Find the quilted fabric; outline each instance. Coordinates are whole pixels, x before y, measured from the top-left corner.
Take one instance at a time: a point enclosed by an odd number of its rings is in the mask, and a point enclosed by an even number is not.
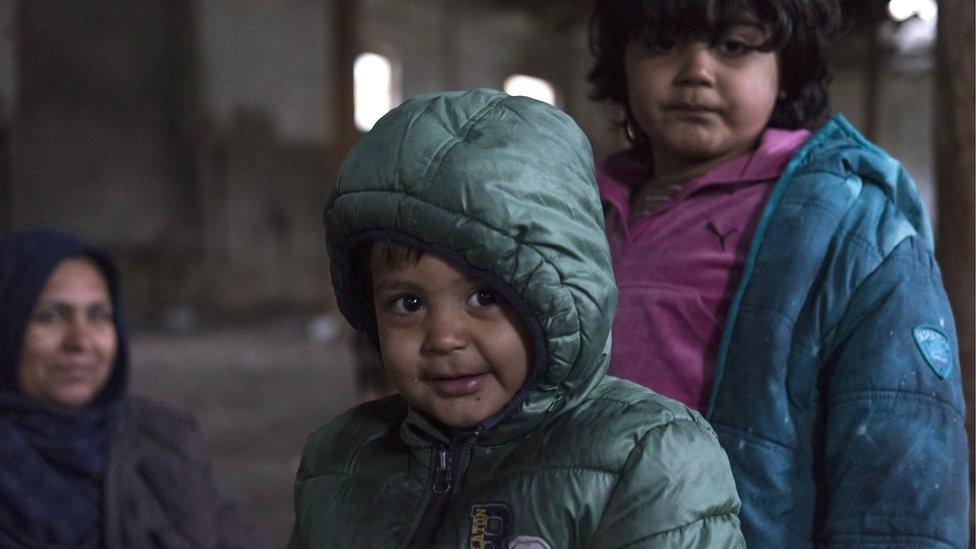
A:
[[[616,295],[588,141],[569,116],[543,103],[488,90],[420,96],[395,109],[361,140],[345,162],[324,219],[339,307],[354,326],[369,333],[373,325],[356,270],[356,253],[363,242],[380,238],[404,241],[440,255],[488,280],[515,306],[532,335],[535,363],[527,385],[510,406],[475,428],[469,436],[450,438],[398,396],[357,407],[316,431],[308,440],[296,482],[296,522],[291,542],[293,547],[733,547],[743,545],[736,515],[739,503],[726,459],[711,428],[694,411],[633,384],[605,375]]]

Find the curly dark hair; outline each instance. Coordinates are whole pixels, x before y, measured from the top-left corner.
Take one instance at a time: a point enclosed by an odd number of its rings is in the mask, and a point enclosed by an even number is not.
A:
[[[782,95],[775,104],[768,126],[786,129],[815,128],[822,124],[828,115],[828,94],[826,88],[831,76],[827,61],[827,45],[840,28],[840,9],[837,0],[596,0],[590,23],[590,48],[596,62],[587,77],[594,87],[591,99],[609,100],[622,106],[626,114],[625,125],[630,126],[628,137],[635,146],[647,141],[646,136],[632,134],[638,127],[627,102],[627,84],[624,69],[624,50],[634,40],[650,44],[661,38],[679,40],[691,38],[712,41],[742,19],[742,13],[751,13],[771,30],[769,40],[756,49],[779,52]]]

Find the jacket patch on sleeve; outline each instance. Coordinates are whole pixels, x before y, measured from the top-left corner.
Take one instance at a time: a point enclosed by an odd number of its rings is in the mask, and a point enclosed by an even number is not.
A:
[[[919,325],[912,330],[916,344],[920,352],[928,364],[940,378],[946,379],[950,374],[953,366],[952,351],[947,337],[939,330],[929,326]]]
[[[472,505],[470,515],[471,521],[469,543],[469,549],[507,549],[512,530],[512,513],[505,503],[476,503]]]

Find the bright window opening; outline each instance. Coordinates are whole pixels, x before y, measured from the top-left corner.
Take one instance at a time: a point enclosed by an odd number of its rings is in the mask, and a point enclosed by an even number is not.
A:
[[[504,91],[510,95],[517,96],[526,96],[547,103],[551,105],[555,105],[555,89],[550,83],[542,79],[525,75],[515,74],[508,77],[504,83]]]
[[[934,21],[937,16],[938,8],[935,0],[890,0],[888,3],[888,12],[891,18],[897,21],[904,21],[916,16],[925,21]]]
[[[373,53],[363,53],[357,57],[354,63],[354,92],[355,108],[354,117],[357,128],[361,131],[369,131],[377,121],[393,107],[395,101],[393,83],[393,68],[391,62],[384,56]]]

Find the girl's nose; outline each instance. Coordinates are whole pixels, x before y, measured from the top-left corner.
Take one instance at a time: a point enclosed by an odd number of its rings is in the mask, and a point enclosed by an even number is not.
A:
[[[676,75],[676,84],[688,86],[710,86],[714,84],[713,55],[708,43],[692,41],[681,46],[678,52],[679,69]]]
[[[463,349],[467,346],[469,340],[463,323],[454,315],[445,312],[431,311],[426,320],[426,331],[424,343],[424,352],[436,354],[444,354]]]

